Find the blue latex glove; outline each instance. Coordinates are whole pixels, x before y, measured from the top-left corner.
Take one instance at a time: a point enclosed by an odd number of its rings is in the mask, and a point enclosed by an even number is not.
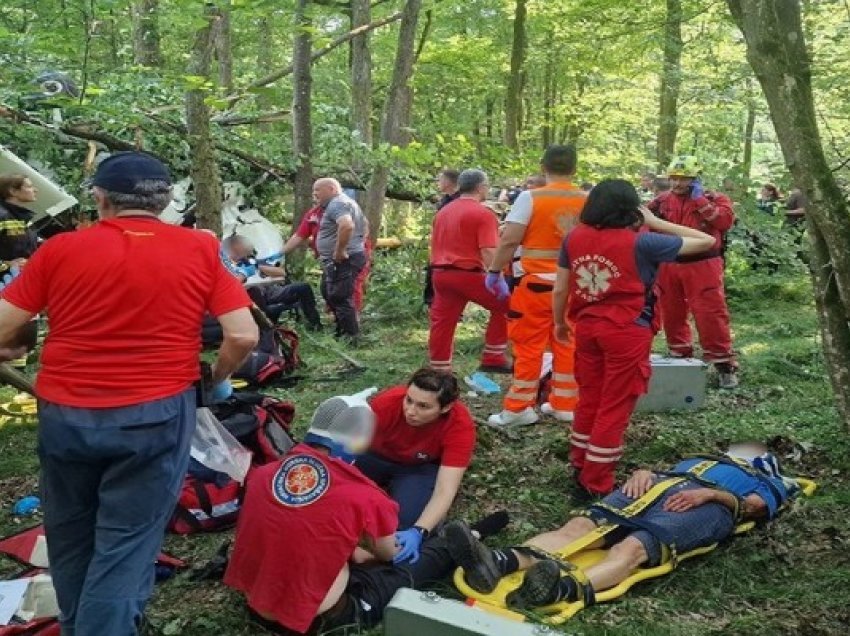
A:
[[[407,530],[396,532],[396,540],[399,550],[393,559],[393,563],[398,564],[409,560],[411,564],[416,563],[419,559],[419,553],[423,539],[422,533],[417,528],[409,528]]]
[[[0,290],[1,290],[11,283],[13,280],[19,276],[21,271],[19,267],[13,264],[7,271],[3,272],[0,276]]]
[[[233,386],[229,380],[225,380],[218,383],[212,388],[211,398],[214,403],[220,403],[225,401],[231,397],[233,393]]]
[[[698,200],[704,197],[705,193],[704,187],[699,177],[697,177],[693,182],[691,186],[691,191],[690,198],[693,200]]]
[[[500,300],[504,300],[510,296],[510,290],[504,277],[503,273],[488,272],[485,279],[485,286],[488,291]]]

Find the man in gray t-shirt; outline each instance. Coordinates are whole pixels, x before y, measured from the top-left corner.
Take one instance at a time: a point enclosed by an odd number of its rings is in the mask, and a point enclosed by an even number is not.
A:
[[[323,271],[321,286],[322,294],[336,317],[336,335],[354,338],[359,334],[358,316],[354,306],[353,297],[357,278],[367,261],[365,242],[368,232],[368,223],[357,203],[343,193],[339,181],[329,178],[316,180],[313,189],[314,201],[324,209],[317,236],[317,248]]]

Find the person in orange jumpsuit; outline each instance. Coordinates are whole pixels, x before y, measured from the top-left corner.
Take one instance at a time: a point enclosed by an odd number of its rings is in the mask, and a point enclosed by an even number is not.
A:
[[[694,351],[689,315],[693,315],[705,361],[715,365],[718,372],[720,389],[735,389],[738,385],[737,364],[732,345],[729,314],[724,288],[723,236],[736,222],[731,199],[719,192],[705,191],[700,180],[701,167],[695,156],[681,156],[674,159],[667,172],[673,189],[660,195],[647,205],[658,216],[673,223],[697,229],[714,237],[716,243],[710,251],[692,256],[680,256],[676,263],[664,263],[659,272],[660,303],[664,330],[670,354],[674,357],[692,358]]]
[[[487,289],[500,298],[507,298],[509,290],[502,271],[510,263],[517,248],[522,247],[521,265],[525,274],[511,296],[508,318],[508,335],[513,347],[514,367],[512,384],[505,398],[502,411],[489,417],[488,423],[494,426],[530,425],[540,419],[535,409],[544,354],[550,349],[553,355],[553,372],[549,401],[541,406],[542,412],[564,422],[571,422],[578,398],[578,392],[574,374],[574,343],[559,342],[554,336],[555,319],[552,307],[552,293],[556,275],[560,246],[569,230],[576,224],[587,195],[570,181],[576,170],[577,154],[574,146],[552,145],[545,152],[540,166],[547,179],[544,187],[526,191],[519,195],[506,218],[499,245],[489,269],[486,281]]]

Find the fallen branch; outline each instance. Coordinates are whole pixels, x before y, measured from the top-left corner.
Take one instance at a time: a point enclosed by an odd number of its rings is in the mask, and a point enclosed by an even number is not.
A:
[[[0,117],[12,120],[16,122],[25,122],[49,131],[57,135],[65,135],[89,141],[100,143],[112,149],[129,151],[138,150],[137,146],[109,134],[92,128],[86,124],[62,124],[57,126],[46,122],[23,111],[0,105]]]
[[[304,333],[305,338],[311,342],[315,346],[335,354],[341,358],[351,366],[353,370],[360,371],[366,370],[368,367],[364,364],[351,356],[318,340],[308,333]]]

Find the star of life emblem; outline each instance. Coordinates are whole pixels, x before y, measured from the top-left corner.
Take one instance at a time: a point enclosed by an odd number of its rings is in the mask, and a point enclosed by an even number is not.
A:
[[[605,265],[598,262],[590,262],[581,265],[576,271],[577,281],[577,286],[589,296],[596,298],[607,292],[611,285],[610,280],[615,274]]]

